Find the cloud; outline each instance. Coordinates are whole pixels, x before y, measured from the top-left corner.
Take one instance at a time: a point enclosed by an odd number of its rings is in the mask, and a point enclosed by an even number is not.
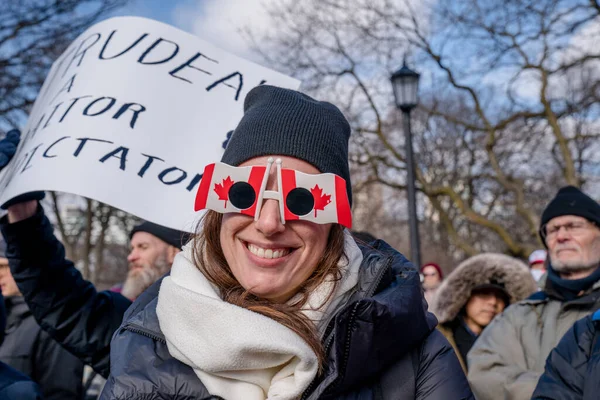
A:
[[[260,58],[253,54],[244,38],[240,32],[244,27],[248,26],[255,32],[264,30],[269,24],[269,18],[265,10],[265,0],[207,0],[199,2],[178,4],[173,10],[172,19],[174,24],[225,50],[252,61],[260,62]]]

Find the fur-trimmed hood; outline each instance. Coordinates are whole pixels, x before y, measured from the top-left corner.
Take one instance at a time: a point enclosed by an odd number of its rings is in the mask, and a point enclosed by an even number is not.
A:
[[[502,254],[492,253],[484,253],[472,257],[461,263],[442,283],[439,288],[435,299],[432,305],[432,311],[438,318],[440,324],[454,320],[470,298],[472,289],[480,285],[488,283],[493,280],[503,283],[510,297],[511,304],[524,299],[536,291],[537,287],[527,265],[517,259]]]

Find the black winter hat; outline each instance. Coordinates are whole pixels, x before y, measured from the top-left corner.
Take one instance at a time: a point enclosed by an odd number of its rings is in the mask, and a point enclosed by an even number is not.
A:
[[[471,290],[471,297],[474,294],[484,292],[494,291],[499,294],[503,299],[507,307],[510,303],[510,295],[506,289],[504,282],[499,281],[493,278],[490,281],[476,286]]]
[[[223,155],[221,161],[232,166],[237,166],[250,159],[261,156],[274,155],[291,156],[307,162],[314,166],[322,173],[333,173],[345,179],[349,201],[352,205],[352,197],[348,158],[348,143],[350,135],[350,125],[340,110],[331,103],[318,101],[297,91],[266,85],[261,85],[252,89],[245,98],[244,107],[244,115],[231,137]]]
[[[190,237],[188,233],[165,227],[160,225],[145,221],[134,227],[130,234],[130,240],[136,232],[146,232],[158,238],[168,244],[180,249],[186,244]]]
[[[540,235],[542,227],[552,219],[556,217],[567,215],[573,215],[582,217],[600,226],[600,204],[591,198],[576,187],[572,186],[567,186],[560,189],[554,198],[550,202],[545,209],[542,215],[540,225]]]

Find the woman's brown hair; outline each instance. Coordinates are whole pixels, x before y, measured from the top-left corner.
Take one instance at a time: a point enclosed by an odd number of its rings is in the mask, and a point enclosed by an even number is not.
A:
[[[255,296],[242,287],[233,274],[225,258],[220,241],[221,226],[223,214],[208,210],[198,225],[193,255],[195,264],[211,283],[215,284],[220,289],[223,300],[266,316],[280,323],[295,332],[310,346],[317,356],[320,370],[323,365],[325,356],[323,347],[315,324],[306,317],[301,311],[307,302],[310,293],[326,279],[333,276],[334,288],[324,303],[328,301],[330,296],[334,293],[341,276],[339,261],[344,256],[344,238],[343,227],[337,224],[333,225],[330,231],[326,248],[322,257],[311,276],[306,280],[300,289],[297,302],[279,304]]]

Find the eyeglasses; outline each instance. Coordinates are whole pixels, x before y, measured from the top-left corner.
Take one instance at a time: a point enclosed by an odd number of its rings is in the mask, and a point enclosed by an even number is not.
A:
[[[262,165],[243,167],[236,167],[221,163],[215,163],[206,166],[195,200],[195,210],[209,209],[222,213],[239,213],[252,216],[258,221],[263,200],[272,199],[279,201],[281,223],[292,220],[304,220],[319,224],[338,223],[348,228],[352,226],[351,210],[348,199],[345,179],[331,173],[319,174],[306,174],[295,170],[282,168],[280,159],[276,159],[278,191],[266,190],[267,183],[274,158],[269,158],[266,166]]]
[[[564,228],[567,233],[572,236],[577,236],[583,233],[591,226],[596,226],[593,223],[585,221],[579,221],[575,222],[568,222],[564,224],[551,224],[545,224],[541,229],[541,235],[544,240],[554,240],[557,236],[561,228]]]
[[[438,273],[436,272],[432,272],[434,273],[423,273],[424,278],[425,277],[429,277],[438,276]]]

